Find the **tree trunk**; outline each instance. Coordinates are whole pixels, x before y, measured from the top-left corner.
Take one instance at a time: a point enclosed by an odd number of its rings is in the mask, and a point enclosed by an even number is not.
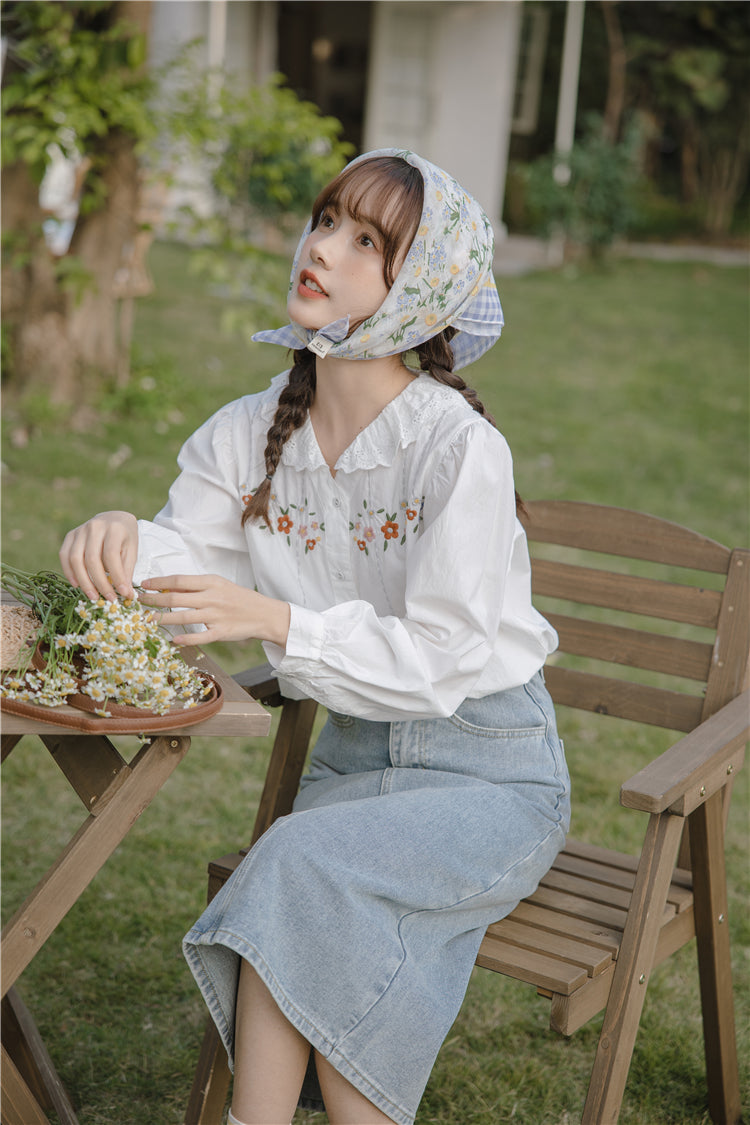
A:
[[[609,50],[609,70],[607,96],[604,112],[604,134],[611,143],[617,142],[625,103],[627,54],[616,6],[616,0],[601,0],[601,4]]]
[[[728,235],[737,204],[746,184],[749,159],[747,137],[741,135],[735,147],[731,149],[727,147],[710,149],[707,144],[702,155],[704,194],[707,204],[704,225],[706,232],[714,236]]]
[[[80,370],[98,376],[116,377],[120,344],[118,337],[118,302],[115,292],[116,276],[129,257],[135,235],[139,200],[139,167],[135,152],[135,139],[113,130],[104,139],[98,154],[104,167],[102,175],[106,196],[105,208],[78,220],[69,251],[79,258],[92,277],[93,284],[85,290],[80,301],[71,307],[69,318],[70,339],[75,350]],[[113,5],[112,24],[125,20],[140,34],[147,36],[150,30],[151,0],[120,0]]]
[[[701,191],[701,185],[699,171],[699,155],[700,131],[696,123],[691,119],[686,119],[683,123],[682,139],[680,149],[680,165],[682,196],[685,203],[689,205],[695,204],[700,197]]]
[[[8,337],[10,360],[5,373],[10,390],[30,394],[45,394],[54,405],[71,401],[75,381],[75,358],[68,334],[68,298],[58,281],[54,259],[47,247],[41,229],[43,215],[38,202],[38,188],[25,163],[17,162],[3,170],[2,179],[2,234],[8,238],[8,248],[3,257],[2,280],[2,318]]]
[[[117,272],[123,265],[136,231],[139,188],[138,164],[132,139],[121,134],[111,134],[105,142],[103,179],[107,195],[104,208],[78,221],[69,251],[78,257],[92,278],[78,303],[71,307],[69,317],[69,334],[81,371],[89,371],[101,376],[113,377],[116,373],[118,356],[117,301],[114,291]]]

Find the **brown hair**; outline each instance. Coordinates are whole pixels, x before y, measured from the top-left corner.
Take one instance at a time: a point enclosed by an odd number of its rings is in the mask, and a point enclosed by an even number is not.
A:
[[[400,157],[376,157],[345,168],[319,195],[312,207],[312,224],[314,230],[327,207],[345,211],[357,221],[365,219],[376,227],[383,240],[383,276],[389,289],[395,278],[395,264],[403,247],[411,244],[421,217],[424,192],[421,172]],[[305,348],[294,351],[294,362],[287,384],[281,393],[264,452],[266,476],[248,500],[242,516],[242,525],[251,520],[263,519],[270,528],[269,507],[272,480],[281,457],[284,444],[295,430],[304,424],[315,396],[316,382],[315,355]],[[474,409],[494,426],[494,422],[475,392],[453,371],[454,357],[450,342],[457,330],[450,326],[415,349],[421,368],[438,382],[458,390]],[[376,193],[381,214],[375,215],[368,210],[368,201]],[[522,501],[516,492],[516,510],[523,510]]]
[[[427,373],[438,382],[459,391],[473,409],[488,421],[493,427],[497,428],[495,420],[487,410],[474,389],[468,386],[459,374],[453,371],[454,355],[450,342],[459,330],[450,326],[414,349],[419,359],[421,370]],[[517,490],[515,490],[516,513],[528,514],[522,499]]]

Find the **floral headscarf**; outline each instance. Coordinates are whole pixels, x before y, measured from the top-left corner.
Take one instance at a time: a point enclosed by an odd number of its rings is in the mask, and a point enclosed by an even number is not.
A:
[[[477,202],[448,174],[409,150],[381,149],[357,157],[352,164],[377,156],[399,156],[420,171],[424,184],[424,204],[415,238],[389,292],[379,309],[348,335],[349,317],[344,317],[315,332],[293,322],[280,329],[256,333],[252,340],[279,344],[294,349],[308,347],[318,355],[352,359],[368,359],[402,353],[417,346],[451,325],[459,331],[451,342],[457,370],[476,360],[499,339],[504,321],[492,270],[494,239],[491,223]],[[299,258],[312,224],[308,222],[296,252],[291,272],[290,291],[294,284]]]

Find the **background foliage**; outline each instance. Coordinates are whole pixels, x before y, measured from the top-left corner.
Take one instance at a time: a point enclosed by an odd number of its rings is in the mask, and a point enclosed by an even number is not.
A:
[[[748,163],[750,159],[750,6],[730,0],[601,0],[586,5],[578,97],[577,140],[582,142],[591,112],[605,118],[604,135],[612,144],[622,140],[635,123],[641,135],[637,161],[642,176],[630,201],[638,204],[627,232],[631,237],[723,239],[748,235]],[[510,176],[504,217],[513,230],[535,229],[535,212],[526,209],[523,187],[524,168],[554,150],[557,103],[566,7],[554,0],[538,0],[548,9],[549,27],[538,127],[532,136],[512,136]]]
[[[153,79],[144,70],[147,49],[146,36],[125,19],[109,23],[113,5],[107,0],[71,0],[67,4],[21,0],[6,2],[2,3],[3,33],[9,40],[10,64],[3,79],[2,102],[4,125],[2,133],[2,165],[20,160],[29,166],[33,180],[40,184],[47,163],[46,148],[54,142],[74,156],[71,142],[94,159],[95,165],[86,189],[86,207],[102,206],[100,171],[102,137],[119,129],[142,141],[154,136],[156,122],[148,104],[154,90]]]
[[[618,236],[624,236],[632,227],[635,216],[635,188],[641,178],[639,163],[640,131],[634,123],[620,142],[612,143],[605,137],[601,117],[591,114],[587,121],[584,133],[564,159],[551,153],[524,167],[522,174],[526,184],[529,219],[536,229],[547,237],[562,235],[599,258]]]
[[[154,205],[145,205],[188,168],[201,184],[198,199],[186,204],[180,235],[199,247],[192,263],[226,291],[242,295],[242,309],[226,309],[226,319],[252,333],[255,315],[268,316],[268,292],[279,288],[272,261],[264,248],[269,222],[282,229],[308,209],[318,190],[342,167],[350,150],[340,139],[341,124],[300,99],[276,76],[264,85],[244,88],[226,75],[199,69],[190,47],[157,72],[146,68],[149,5],[98,0],[2,0],[3,30],[7,51],[2,84],[3,238],[4,242],[3,375],[16,411],[32,419],[41,397],[62,408],[82,404],[92,381],[122,379],[122,311],[118,303],[120,279],[129,266],[135,236],[154,222]],[[54,260],[46,248],[37,193],[52,142],[72,158],[91,160],[69,253]]]

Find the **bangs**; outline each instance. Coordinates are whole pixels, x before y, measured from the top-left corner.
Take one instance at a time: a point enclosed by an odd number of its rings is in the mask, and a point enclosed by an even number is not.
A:
[[[402,249],[408,249],[414,239],[422,213],[424,194],[422,176],[419,170],[400,157],[373,157],[345,169],[319,194],[313,205],[312,212],[313,229],[317,225],[324,210],[329,207],[348,214],[357,222],[366,222],[377,230],[383,241],[383,274],[385,282],[390,289],[395,278],[395,263]]]

